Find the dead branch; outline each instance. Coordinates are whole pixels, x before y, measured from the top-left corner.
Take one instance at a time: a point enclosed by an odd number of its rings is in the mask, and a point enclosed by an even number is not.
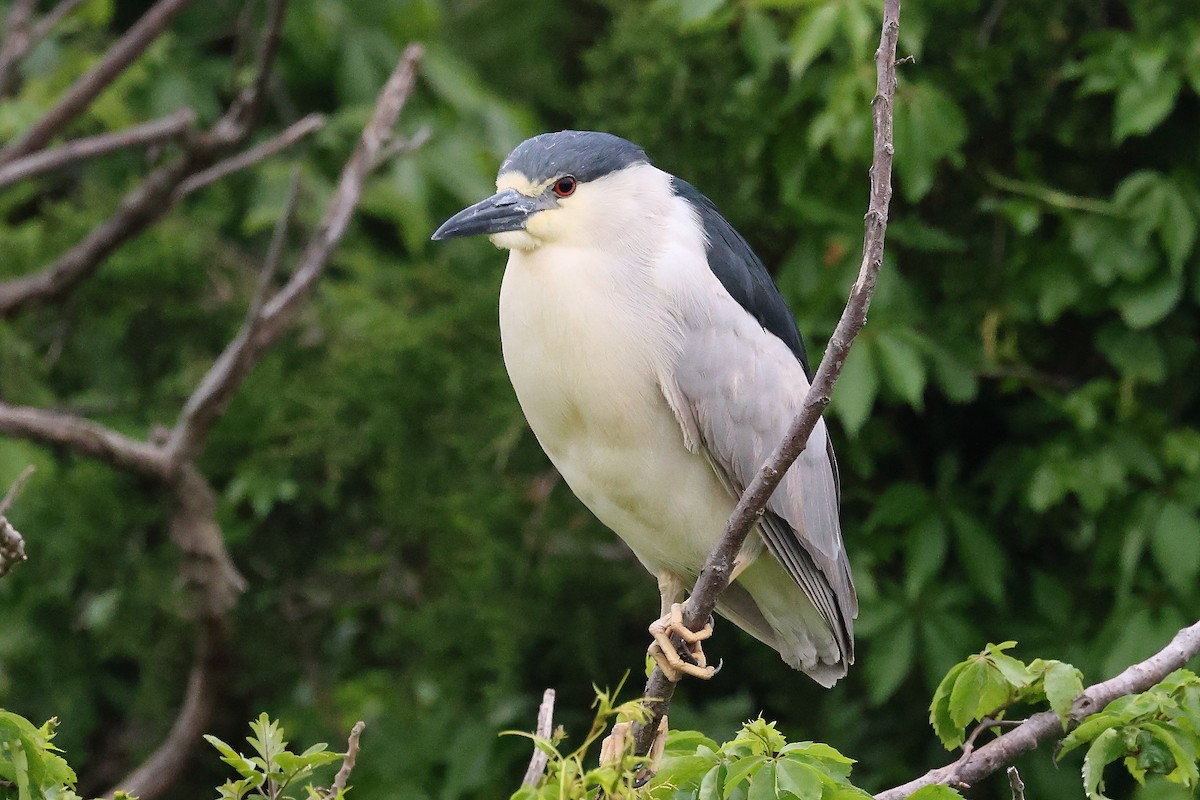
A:
[[[166,475],[166,463],[159,448],[149,443],[131,438],[105,426],[73,415],[37,408],[13,405],[0,401],[0,433],[50,446],[61,446],[77,454],[85,456],[144,475],[161,478]]]
[[[111,46],[99,63],[75,82],[53,108],[20,137],[0,151],[0,164],[5,164],[43,148],[51,139],[90,105],[92,101],[147,49],[151,43],[161,35],[174,17],[190,4],[193,0],[161,0],[143,15],[134,25]]]
[[[544,693],[542,702],[539,708],[535,734],[542,739],[549,739],[553,730],[553,714],[556,693],[554,689],[548,687]],[[522,785],[535,786],[541,778],[548,763],[548,755],[539,747],[535,745],[527,770],[522,781]]]
[[[974,751],[965,762],[958,762],[933,770],[918,778],[875,795],[875,800],[902,800],[924,786],[951,783],[971,785],[1012,763],[1019,756],[1034,749],[1044,742],[1061,737],[1064,733],[1063,724],[1055,711],[1045,711],[1031,716],[1020,725]],[[1200,653],[1200,621],[1179,631],[1169,644],[1151,657],[1127,668],[1115,677],[1088,687],[1074,700],[1069,718],[1073,725],[1102,709],[1117,698],[1147,690]]]
[[[0,43],[0,98],[8,96],[16,84],[16,70],[20,61],[31,47],[32,38],[30,30],[36,0],[14,0],[5,21],[5,31],[3,39]]]
[[[892,101],[896,84],[895,61],[901,0],[885,0],[880,46],[875,53],[877,88],[872,104],[874,128],[874,145],[870,179],[870,199],[866,217],[862,260],[857,279],[806,396],[802,410],[793,421],[786,436],[743,493],[721,537],[709,555],[684,609],[684,623],[695,632],[701,630],[713,613],[718,596],[727,586],[735,557],[788,468],[803,451],[811,433],[826,406],[850,348],[864,324],[882,262],[890,199],[893,153],[892,130]],[[656,667],[643,693],[653,712],[653,720],[637,729],[637,754],[648,753],[661,717],[665,714],[676,686]]]
[[[1012,793],[1012,800],[1025,800],[1025,786],[1016,767],[1008,767],[1007,772]]]
[[[343,237],[360,198],[367,177],[382,146],[412,91],[417,63],[424,51],[417,45],[410,45],[380,93],[372,118],[365,128],[355,150],[346,163],[332,199],[289,281],[244,323],[241,329],[214,364],[186,405],[168,440],[167,451],[171,463],[179,463],[195,450],[232,395],[240,386],[261,355],[283,332],[310,289],[323,272],[331,253]]]
[[[306,136],[322,128],[327,120],[323,115],[315,113],[306,116],[274,136],[247,150],[217,163],[207,169],[192,175],[175,189],[171,200],[176,201],[233,173],[254,165],[290,147]]]
[[[192,127],[196,118],[195,110],[184,108],[163,118],[133,126],[126,129],[73,140],[51,150],[40,151],[11,162],[0,167],[0,188],[85,160],[97,157],[114,151],[153,144],[182,136]]]
[[[86,0],[60,0],[49,12],[34,24],[30,37],[30,49],[42,41],[65,17],[82,4]]]
[[[207,168],[221,153],[240,144],[250,133],[266,82],[261,72],[249,89],[241,93],[209,131],[192,137],[183,154],[172,162],[156,169],[122,199],[113,215],[94,229],[80,242],[39,272],[6,281],[0,281],[0,318],[10,316],[28,304],[49,301],[60,297],[91,275],[103,260],[123,243],[162,218],[172,208],[175,189],[190,176]],[[271,65],[267,55],[275,53],[287,0],[275,0],[258,62],[260,71],[268,71]],[[162,0],[147,16],[168,2],[190,2],[190,0]],[[0,164],[4,163],[4,151],[0,151]]]
[[[226,660],[227,635],[222,626],[214,620],[201,626],[195,657],[180,710],[167,736],[149,757],[103,796],[112,799],[118,790],[139,798],[151,798],[159,796],[171,786],[186,766],[192,750],[209,726],[216,700],[218,679]]]
[[[16,498],[28,481],[36,471],[35,465],[28,465],[14,481],[0,501],[0,517],[4,516],[12,506]]]
[[[327,793],[328,800],[336,800],[339,794],[344,791],[352,771],[355,766],[359,748],[359,740],[366,723],[360,720],[355,723],[349,735],[347,751],[343,758],[342,764],[335,776],[334,780]]]

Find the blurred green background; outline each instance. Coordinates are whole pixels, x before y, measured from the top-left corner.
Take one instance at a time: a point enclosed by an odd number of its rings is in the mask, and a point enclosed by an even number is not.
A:
[[[299,220],[313,224],[387,74],[409,40],[426,44],[417,92],[399,123],[402,134],[429,126],[429,143],[382,168],[296,332],[262,361],[217,428],[200,465],[220,493],[220,522],[250,587],[235,611],[235,645],[212,730],[232,742],[260,710],[280,717],[294,742],[341,741],[355,718],[369,723],[353,783],[358,797],[444,800],[508,796],[522,775],[528,743],[497,731],[532,727],[543,687],[558,689],[558,719],[581,736],[595,684],[614,685],[628,669],[636,691],[657,595],[653,580],[555,477],[524,422],[501,364],[495,307],[504,256],[480,240],[433,245],[427,237],[445,216],[489,193],[499,159],[529,134],[566,127],[607,130],[641,143],[658,166],[688,179],[713,199],[771,267],[816,355],[834,326],[860,257],[881,4],[867,0],[293,0],[261,137],[314,110],[331,116],[314,140],[193,196],[117,253],[68,301],[0,322],[0,400],[79,411],[138,437],[174,419],[183,400],[240,321],[295,165],[303,176]],[[858,664],[835,689],[825,692],[726,622],[707,650],[726,664],[717,680],[681,690],[671,722],[724,738],[760,710],[794,738],[825,740],[858,760],[858,783],[881,789],[950,760],[926,724],[929,695],[946,668],[989,641],[1020,640],[1017,656],[1069,660],[1093,683],[1160,648],[1179,627],[1200,617],[1200,255],[1200,19],[1193,0],[909,0],[902,11],[895,174],[887,263],[867,326],[836,389],[831,418],[842,469],[845,535],[862,601]],[[30,560],[0,582],[0,705],[39,721],[55,714],[84,791],[99,792],[152,749],[169,728],[185,683],[193,637],[162,496],[154,486],[103,465],[13,440],[0,440],[0,486],[31,462],[40,468],[11,516],[28,541]],[[210,123],[227,100],[238,2],[211,0],[196,4],[73,125],[74,135],[120,128],[191,104]],[[0,277],[36,271],[97,224],[145,170],[145,155],[127,152],[0,192]],[[0,107],[0,141],[20,133],[150,4],[131,0],[88,0],[26,59],[22,92]],[[1055,768],[1045,750],[1020,762],[1032,798],[1081,798],[1077,758]],[[205,745],[171,797],[202,797],[227,776]],[[972,796],[1008,797],[1000,778]],[[1132,796],[1134,787],[1112,780],[1113,796]],[[1139,797],[1180,797],[1158,787]]]

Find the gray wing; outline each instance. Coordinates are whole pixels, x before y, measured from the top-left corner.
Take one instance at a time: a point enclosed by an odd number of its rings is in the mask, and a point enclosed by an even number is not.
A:
[[[673,378],[675,398],[668,396],[691,445],[703,451],[724,485],[736,498],[765,462],[800,409],[809,385],[805,371],[792,351],[725,295],[690,325],[686,322]],[[771,554],[781,563],[810,600],[836,638],[848,664],[853,662],[853,621],[859,609],[840,532],[838,475],[824,421],[818,421],[804,452],[788,472],[770,500],[759,529]]]

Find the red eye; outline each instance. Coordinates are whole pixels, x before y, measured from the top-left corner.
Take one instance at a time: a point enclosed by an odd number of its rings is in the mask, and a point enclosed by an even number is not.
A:
[[[553,186],[553,190],[556,195],[560,197],[566,197],[571,195],[575,191],[577,184],[576,179],[572,176],[567,175],[558,179]]]

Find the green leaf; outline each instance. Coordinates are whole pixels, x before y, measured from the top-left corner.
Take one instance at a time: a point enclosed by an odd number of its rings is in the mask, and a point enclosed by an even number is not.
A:
[[[1121,286],[1113,293],[1116,304],[1122,318],[1131,328],[1145,328],[1162,320],[1177,306],[1183,291],[1183,282],[1181,277],[1165,271],[1142,284]]]
[[[950,694],[958,678],[967,667],[967,662],[960,662],[952,667],[937,686],[930,704],[930,724],[947,750],[955,748],[964,741],[962,727],[955,724],[954,719],[950,711]]]
[[[721,774],[722,766],[719,764],[712,767],[704,776],[701,782],[697,798],[697,800],[722,800],[721,783]]]
[[[1126,83],[1118,90],[1114,109],[1113,138],[1118,144],[1130,136],[1148,133],[1160,124],[1174,108],[1177,96],[1182,86],[1182,77],[1176,72],[1164,69],[1141,80]]]
[[[952,788],[944,785],[933,785],[923,787],[909,796],[909,800],[961,800],[962,796],[959,792]]]
[[[1065,728],[1072,705],[1073,699],[1081,693],[1083,689],[1081,677],[1079,671],[1072,666],[1058,661],[1050,661],[1043,677],[1045,691],[1049,704],[1062,721]]]
[[[1155,722],[1147,722],[1142,724],[1142,728],[1165,746],[1170,753],[1174,763],[1174,769],[1164,775],[1170,781],[1189,787],[1195,786],[1200,776],[1200,769],[1197,764],[1196,751],[1185,748],[1179,737],[1165,726]],[[1182,730],[1180,734],[1187,735]],[[1193,737],[1196,733],[1190,732]]]
[[[799,19],[790,39],[791,54],[789,60],[789,70],[793,81],[799,80],[814,60],[827,49],[837,28],[840,15],[840,5],[835,3],[820,4]]]
[[[791,759],[783,758],[776,763],[776,772],[779,791],[788,792],[799,800],[820,800],[823,792],[823,785],[820,774],[811,766]]]
[[[1094,740],[1085,757],[1082,772],[1085,791],[1090,800],[1110,800],[1102,794],[1104,786],[1103,777],[1104,766],[1125,755],[1126,747],[1120,732],[1114,728],[1106,729]]]
[[[772,761],[763,766],[754,776],[750,782],[747,800],[775,800],[778,796],[776,784],[776,764]]]
[[[1188,594],[1194,590],[1197,579],[1200,575],[1200,522],[1195,511],[1175,501],[1165,501],[1162,506],[1154,525],[1150,540],[1151,553],[1168,584],[1182,594]]]
[[[1007,556],[992,533],[982,522],[960,509],[954,508],[949,513],[950,529],[954,535],[955,546],[959,561],[973,585],[977,587],[988,600],[997,605],[1002,602],[1004,593],[1004,578],[1007,566]]]
[[[926,365],[917,349],[908,341],[892,333],[884,332],[876,340],[876,353],[881,371],[885,377],[889,386],[914,409],[919,410],[923,409],[923,394],[927,377]]]
[[[852,435],[858,432],[867,419],[873,406],[878,388],[879,377],[871,353],[873,343],[872,339],[860,337],[847,357],[833,393],[831,403],[847,432]]]
[[[911,202],[919,201],[931,190],[938,166],[945,160],[957,166],[962,164],[961,149],[967,137],[967,120],[961,109],[943,89],[930,82],[916,81],[897,88],[894,116],[894,143],[896,155],[895,168],[903,195]]]
[[[872,639],[870,645],[871,658],[865,662],[864,667],[867,679],[869,697],[875,705],[881,704],[893,695],[911,672],[915,647],[916,632],[914,622],[911,618],[904,618],[898,623],[884,630]]]
[[[750,778],[762,765],[768,761],[768,757],[761,755],[751,755],[731,761],[726,768],[726,774],[723,787],[723,797],[728,798],[733,791],[741,782]]]
[[[944,568],[948,542],[946,526],[938,516],[930,516],[916,524],[907,536],[905,550],[905,582],[906,594],[911,598],[917,597],[925,586]]]
[[[969,660],[968,664],[956,681],[950,695],[950,714],[955,727],[963,728],[973,720],[979,720],[1007,704],[1010,698],[1010,685],[1001,673],[983,657],[976,656]]]

